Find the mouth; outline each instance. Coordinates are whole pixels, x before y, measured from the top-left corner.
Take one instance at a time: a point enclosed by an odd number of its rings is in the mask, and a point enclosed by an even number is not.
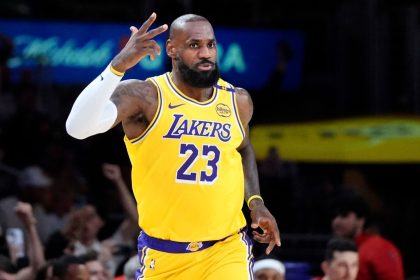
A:
[[[213,69],[214,68],[214,64],[212,63],[200,63],[197,65],[197,69],[203,71],[209,71]]]

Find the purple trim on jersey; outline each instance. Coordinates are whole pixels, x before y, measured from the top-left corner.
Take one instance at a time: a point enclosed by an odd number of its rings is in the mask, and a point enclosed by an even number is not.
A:
[[[154,81],[152,83],[157,87],[160,100],[159,108],[158,108],[154,119],[152,123],[150,123],[148,127],[146,129],[141,135],[140,137],[130,141],[133,145],[134,144],[138,142],[144,138],[153,127],[159,118],[162,110],[163,102],[163,96],[160,88],[158,83],[152,79],[150,80]]]
[[[237,111],[236,104],[237,106],[235,99],[235,90],[233,86],[231,85],[229,85],[229,90],[232,94],[232,102],[235,114],[236,119],[242,135],[244,140],[245,136],[245,134],[243,130],[239,115]]]
[[[227,88],[223,86],[217,84],[213,86],[216,87],[218,89],[220,89],[225,90],[229,92],[233,92],[234,94],[235,90],[232,88]]]
[[[218,92],[218,88],[216,87],[214,92],[214,96],[212,96],[212,98],[205,103],[201,103],[192,99],[186,98],[182,93],[178,91],[174,85],[173,85],[169,76],[169,73],[166,73],[165,77],[167,81],[167,82],[174,92],[180,97],[185,100],[201,106],[205,106],[210,104],[215,100],[216,100]]]

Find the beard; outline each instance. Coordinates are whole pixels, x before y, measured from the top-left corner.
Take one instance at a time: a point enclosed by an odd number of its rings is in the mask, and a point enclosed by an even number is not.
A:
[[[220,76],[219,69],[217,63],[214,63],[214,69],[209,71],[197,71],[189,67],[178,57],[176,60],[178,68],[180,72],[182,79],[188,84],[193,87],[200,88],[205,88],[213,86],[218,80]],[[207,60],[203,60],[197,64],[206,63],[213,63]]]

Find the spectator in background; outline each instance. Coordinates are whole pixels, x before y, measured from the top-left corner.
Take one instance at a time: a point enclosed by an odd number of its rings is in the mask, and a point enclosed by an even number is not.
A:
[[[287,42],[281,41],[276,44],[277,62],[275,68],[271,74],[265,86],[264,90],[273,97],[277,96],[280,92],[284,90],[283,85],[284,78],[288,67],[288,65],[293,58],[293,51]]]
[[[89,280],[111,280],[111,278],[108,273],[104,265],[101,261],[97,252],[93,251],[89,252],[79,257],[86,266],[90,276]]]
[[[321,265],[321,268],[325,276],[321,277],[314,278],[314,280],[355,280],[357,276],[359,264],[359,258],[356,244],[352,240],[345,238],[333,238],[328,241],[325,253],[325,258]]]
[[[5,257],[7,256],[0,255],[0,279],[5,280],[14,280],[16,279],[16,275],[17,269],[16,267],[9,258]]]
[[[18,239],[8,240],[8,243],[10,259],[0,255],[0,279],[11,280],[31,280],[43,266],[45,262],[42,244],[40,240],[35,226],[36,220],[32,212],[32,208],[30,204],[19,201],[14,209],[17,216],[23,224],[26,237],[27,250],[24,253],[24,255],[17,255],[19,246],[23,246],[23,240],[18,241]],[[22,267],[18,259],[24,258],[27,254],[28,261],[28,265]],[[22,243],[20,245],[16,242]]]
[[[137,218],[137,212],[134,199],[128,190],[127,186],[122,178],[120,167],[117,165],[106,163],[102,166],[104,176],[112,181],[117,189],[120,201],[126,211],[127,217],[120,225],[111,236],[101,241],[98,235],[100,230],[104,227],[105,223],[101,216],[99,215],[95,206],[90,204],[85,205],[79,209],[75,209],[70,215],[68,222],[63,229],[61,233],[55,235],[54,243],[48,244],[47,251],[50,252],[51,246],[55,244],[60,246],[60,251],[77,256],[84,255],[92,251],[96,252],[100,256],[98,257],[104,265],[108,275],[114,276],[119,265],[123,260],[127,259],[129,255],[136,251],[136,239],[138,231]],[[54,252],[55,257],[59,252]]]
[[[390,241],[381,236],[377,233],[373,234],[366,231],[370,217],[368,205],[359,193],[352,191],[343,191],[335,197],[333,204],[334,217],[332,221],[332,229],[335,236],[353,239],[357,245],[359,253],[359,270],[357,280],[369,280],[373,279],[390,280],[403,280],[404,276],[403,261],[399,249]]]
[[[11,211],[17,204],[19,200],[25,201],[31,203],[33,207],[33,212],[35,217],[38,221],[37,227],[41,237],[41,240],[45,240],[43,234],[46,229],[43,223],[47,216],[47,209],[51,203],[50,188],[53,179],[49,177],[40,166],[34,165],[25,167],[22,171],[17,174],[17,186],[7,186],[10,188],[15,188],[14,193],[13,191],[6,197],[0,200],[0,225],[5,228],[12,227],[17,227],[22,228],[23,226],[19,219],[17,219],[15,212]]]
[[[284,280],[286,272],[284,264],[280,261],[274,258],[263,258],[258,260],[254,262],[253,270],[254,276],[256,280]]]
[[[121,275],[115,278],[115,280],[136,280],[135,278],[135,274],[137,269],[140,265],[139,259],[137,255],[135,255],[131,257],[125,262],[123,269],[123,275]]]
[[[54,261],[52,271],[52,280],[89,280],[89,273],[86,266],[80,258],[73,256],[69,255],[65,255]]]

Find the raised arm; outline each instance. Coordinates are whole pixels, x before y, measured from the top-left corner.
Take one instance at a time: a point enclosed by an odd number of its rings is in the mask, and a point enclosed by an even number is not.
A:
[[[35,226],[36,222],[32,210],[32,206],[28,203],[18,202],[15,208],[16,213],[19,218],[24,226],[26,232],[27,238],[27,242],[28,246],[27,248],[29,260],[29,266],[20,270],[17,274],[16,277],[17,280],[30,280],[45,263],[44,253],[44,249]]]
[[[154,29],[148,30],[157,17],[154,12],[145,23],[138,30],[135,26],[130,27],[131,32],[131,36],[124,48],[114,58],[104,71],[83,90],[77,98],[73,106],[66,122],[66,129],[68,134],[78,139],[83,139],[96,134],[105,132],[126,118],[140,112],[134,112],[134,110],[139,108],[135,106],[129,107],[129,111],[123,109],[123,107],[111,100],[111,96],[121,96],[132,83],[129,82],[120,84],[121,79],[126,71],[139,63],[140,60],[147,56],[153,59],[160,54],[160,46],[152,39],[168,29],[166,24]]]
[[[250,210],[251,217],[252,221],[251,226],[253,229],[262,228],[263,234],[253,230],[253,238],[261,243],[267,243],[269,244],[266,250],[266,255],[271,252],[275,245],[280,246],[280,236],[277,224],[275,219],[266,207],[260,193],[258,173],[254,150],[249,137],[249,123],[252,117],[253,111],[253,105],[252,100],[249,94],[245,89],[239,88],[236,89],[238,109],[242,124],[245,130],[245,137],[241,145],[237,150],[241,153],[245,180],[245,200]]]
[[[103,173],[105,177],[112,181],[115,186],[116,186],[121,203],[125,211],[132,223],[137,224],[138,220],[138,215],[135,201],[132,194],[130,193],[126,184],[122,176],[120,166],[115,164],[105,163],[102,166]]]

